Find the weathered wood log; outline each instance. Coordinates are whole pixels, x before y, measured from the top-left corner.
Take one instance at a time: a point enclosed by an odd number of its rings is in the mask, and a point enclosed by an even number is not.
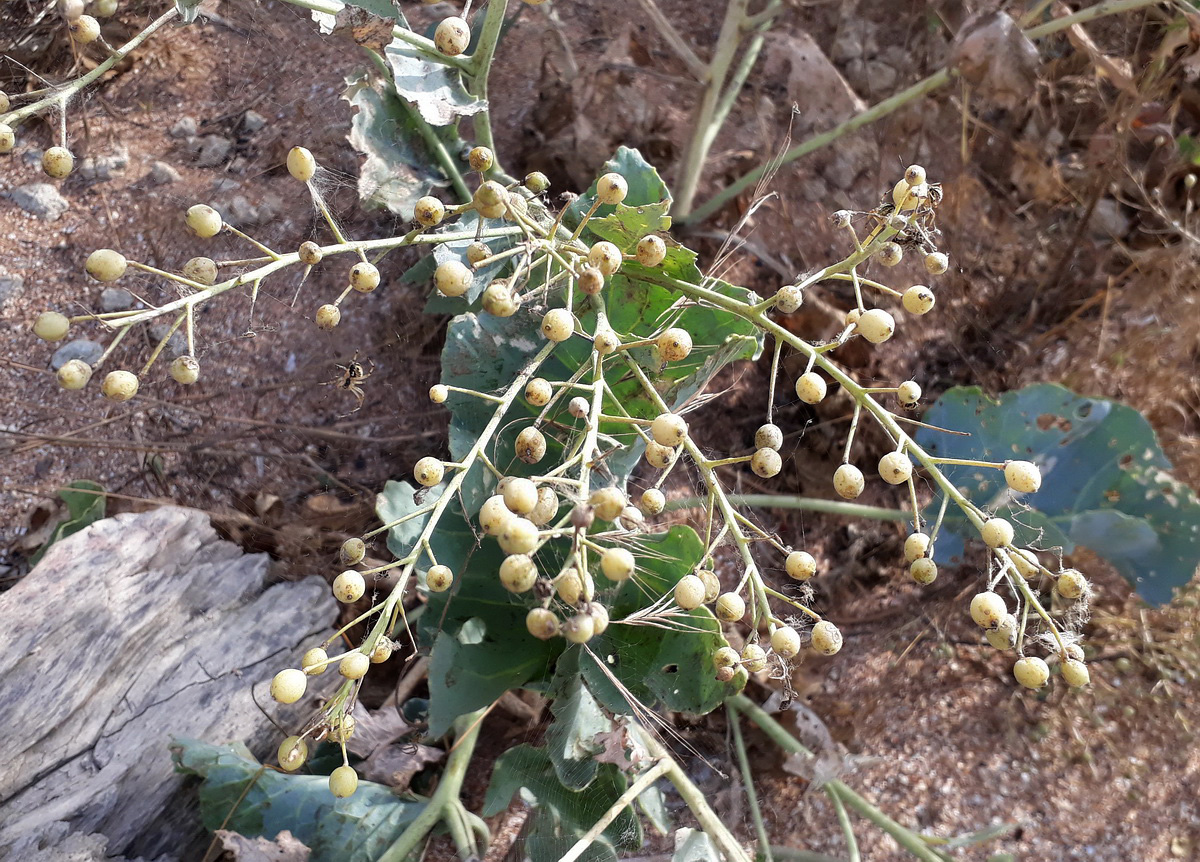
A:
[[[0,860],[61,860],[68,844],[99,848],[98,858],[123,855],[198,860],[210,840],[201,827],[194,794],[173,771],[167,747],[174,735],[221,743],[240,739],[261,755],[273,750],[280,737],[268,714],[286,728],[298,728],[318,693],[312,689],[298,705],[280,708],[268,695],[269,679],[282,667],[296,665],[301,649],[325,638],[336,613],[330,591],[321,579],[269,584],[267,555],[248,555],[217,536],[204,513],[177,507],[105,519],[52,546],[37,567],[0,598],[0,711],[6,722],[0,778]]]

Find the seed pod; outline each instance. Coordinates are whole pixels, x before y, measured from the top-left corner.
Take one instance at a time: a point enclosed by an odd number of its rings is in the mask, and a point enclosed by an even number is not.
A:
[[[540,640],[548,640],[560,633],[560,627],[558,619],[552,611],[544,608],[532,608],[526,616],[526,627],[530,634]]]
[[[900,452],[891,452],[881,458],[878,465],[878,471],[881,477],[889,484],[896,485],[907,482],[912,474],[912,463],[907,454]]]
[[[467,157],[468,163],[471,169],[478,172],[485,172],[491,169],[494,164],[494,155],[491,149],[483,146],[477,146],[470,150]]]
[[[454,577],[453,572],[448,566],[439,564],[430,567],[426,575],[426,585],[431,592],[438,593],[444,592],[452,586]]]
[[[666,246],[663,240],[657,235],[647,235],[639,241],[635,252],[638,263],[647,267],[657,267],[664,261],[666,253]]]
[[[202,256],[189,259],[180,270],[183,276],[203,285],[209,286],[216,283],[218,276],[218,267],[212,259]]]
[[[366,546],[363,539],[356,537],[352,537],[344,542],[339,550],[339,559],[343,565],[348,566],[355,565],[360,562],[365,556]]]
[[[499,575],[502,585],[510,592],[519,594],[529,591],[537,580],[537,566],[528,555],[522,553],[507,556],[500,566]]]
[[[297,702],[305,692],[307,684],[306,676],[303,670],[292,668],[288,668],[277,673],[273,679],[270,688],[271,697],[280,703],[289,704]]]
[[[857,323],[857,330],[866,340],[874,344],[880,344],[890,339],[895,331],[895,321],[891,314],[884,310],[876,308],[868,310],[862,314]]]
[[[518,434],[515,444],[516,455],[524,462],[530,464],[536,464],[545,456],[547,449],[547,443],[544,436],[538,429],[531,426],[524,429]]]
[[[139,383],[138,377],[134,373],[123,370],[117,370],[107,374],[102,384],[101,391],[105,398],[118,403],[130,400],[137,394]]]
[[[457,56],[465,52],[469,46],[471,34],[469,24],[463,19],[459,17],[448,17],[440,22],[435,31],[434,42],[437,49],[448,56]]]
[[[537,526],[526,518],[513,515],[503,526],[497,538],[501,549],[507,554],[530,554],[537,548],[539,536]]]
[[[795,385],[795,391],[800,400],[809,404],[816,404],[823,400],[827,392],[827,386],[823,378],[815,372],[809,371],[798,378]]]
[[[803,581],[808,580],[816,574],[816,562],[814,557],[806,551],[792,551],[785,560],[785,570],[790,578]]]
[[[905,310],[916,315],[923,315],[927,313],[934,307],[935,297],[933,293],[926,285],[914,285],[906,290],[902,296],[902,304]]]
[[[811,635],[813,650],[825,655],[831,656],[839,652],[843,644],[843,637],[840,631],[833,623],[826,620],[822,620],[814,625]]]
[[[801,646],[801,640],[798,632],[793,628],[786,626],[782,626],[775,629],[770,638],[771,647],[775,653],[785,658],[792,658],[799,654]]]
[[[651,516],[659,514],[664,510],[666,501],[665,496],[659,489],[651,488],[644,491],[640,498],[639,507],[645,515]]]
[[[102,282],[111,282],[117,280],[125,273],[127,266],[126,258],[118,252],[111,249],[97,249],[90,254],[85,265],[86,271],[94,278]]]
[[[1019,684],[1027,688],[1036,690],[1042,688],[1049,680],[1049,670],[1044,660],[1037,657],[1026,657],[1020,659],[1015,663],[1013,671],[1014,676]]]
[[[331,331],[340,323],[341,315],[339,307],[333,304],[325,304],[319,307],[315,315],[315,322],[318,328],[325,331]]]
[[[772,478],[778,475],[782,468],[782,458],[776,450],[769,448],[759,448],[750,459],[751,470],[761,478]]]
[[[803,304],[803,291],[796,285],[786,285],[778,290],[776,294],[776,299],[775,308],[782,313],[787,314],[795,313]]]
[[[61,179],[69,175],[74,167],[74,156],[69,150],[61,146],[52,146],[45,151],[42,158],[43,171],[52,178]]]
[[[727,622],[734,622],[741,619],[745,615],[746,603],[738,593],[729,592],[721,595],[716,599],[715,614],[718,619]]]
[[[601,204],[614,205],[623,201],[628,193],[628,185],[624,177],[619,174],[610,172],[603,175],[597,180],[597,186],[596,196]]]
[[[651,434],[655,442],[663,446],[674,447],[683,443],[688,434],[688,427],[686,421],[679,414],[665,413],[656,417],[651,424]]]
[[[860,496],[865,487],[865,479],[860,469],[851,464],[841,464],[835,472],[833,479],[835,491],[845,499],[852,500]]]
[[[414,220],[419,224],[425,227],[434,227],[441,223],[445,216],[445,206],[438,198],[431,196],[425,196],[418,199],[414,207]],[[468,259],[470,252],[470,248],[468,248]]]
[[[310,151],[303,147],[297,146],[289,150],[286,160],[288,170],[291,176],[297,180],[306,183],[312,179],[315,174],[317,165],[314,157]]]
[[[768,448],[779,451],[783,442],[783,433],[779,426],[772,423],[765,423],[756,430],[755,437],[755,444],[756,448]]]
[[[63,364],[56,373],[57,380],[61,388],[70,391],[80,390],[86,387],[91,378],[93,370],[89,364],[80,359],[72,359]]]
[[[177,382],[184,385],[194,384],[199,379],[200,369],[198,361],[195,357],[188,355],[181,355],[172,361],[169,370],[171,377]]]
[[[338,798],[345,798],[351,796],[356,792],[358,784],[358,776],[355,770],[350,765],[344,765],[335,769],[329,776],[328,783],[331,794]]]
[[[310,266],[315,265],[321,261],[323,257],[323,252],[316,242],[306,241],[300,245],[298,252],[298,257],[301,262]]]
[[[358,601],[365,593],[366,584],[362,575],[357,571],[348,569],[339,574],[334,580],[332,588],[335,598],[342,603],[349,604]]]
[[[589,295],[595,295],[601,292],[604,286],[604,274],[594,266],[588,265],[582,269],[578,278],[578,285],[583,292]]]
[[[189,228],[198,236],[202,238],[211,238],[221,231],[223,224],[220,214],[210,206],[202,204],[197,204],[188,209],[185,216],[185,220]]]
[[[1009,521],[1002,518],[991,518],[982,524],[981,537],[987,546],[994,549],[1010,545],[1015,537],[1014,529]]]
[[[1036,464],[1028,461],[1011,460],[1005,462],[1004,473],[1007,485],[1013,490],[1022,493],[1034,493],[1040,489],[1042,478],[1040,470]]]
[[[688,356],[692,349],[692,340],[690,334],[682,328],[670,328],[659,335],[655,342],[661,357],[668,362],[680,361]]]
[[[703,602],[705,595],[705,586],[702,580],[696,576],[689,574],[680,579],[675,586],[673,595],[675,603],[681,608],[687,610],[699,607]]]
[[[973,596],[970,607],[970,613],[974,622],[982,628],[996,628],[1008,613],[1006,605],[1002,597],[994,592],[986,591]]]
[[[58,312],[47,311],[40,314],[31,327],[33,334],[40,339],[49,342],[55,342],[63,340],[69,331],[70,322],[66,316]]]

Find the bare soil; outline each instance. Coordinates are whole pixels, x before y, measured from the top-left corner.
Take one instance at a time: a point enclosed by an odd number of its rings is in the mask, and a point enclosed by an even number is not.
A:
[[[319,36],[301,9],[271,2],[215,5],[216,19],[160,33],[68,113],[76,157],[128,150],[128,167],[107,182],[72,177],[58,187],[70,205],[59,221],[43,222],[0,199],[0,273],[22,276],[25,287],[1,301],[3,430],[0,466],[0,578],[19,578],[52,517],[58,487],[91,478],[110,490],[109,512],[173,502],[205,508],[245,548],[272,552],[282,576],[332,573],[334,548],[368,524],[381,484],[443,446],[445,417],[424,395],[437,376],[440,322],[422,315],[423,291],[398,283],[411,258],[388,257],[382,290],[353,300],[336,334],[317,331],[311,313],[340,290],[342,274],[317,267],[294,303],[295,279],[265,283],[257,299],[228,296],[200,318],[202,382],[185,390],[156,367],[133,403],[111,406],[94,392],[60,393],[46,365],[52,351],[27,329],[39,310],[94,308],[102,288],[82,275],[86,254],[101,246],[168,270],[199,254],[236,259],[251,253],[223,236],[215,247],[187,234],[181,212],[197,201],[258,207],[262,223],[245,228],[263,242],[289,249],[321,229],[303,191],[282,167],[288,147],[305,144],[330,172],[331,203],[353,237],[385,236],[397,227],[389,217],[358,211],[342,79],[366,66],[353,45]],[[846,351],[842,360],[864,381],[920,380],[930,402],[949,386],[974,382],[993,394],[1045,379],[1130,403],[1149,417],[1181,479],[1200,487],[1200,326],[1194,200],[1175,138],[1200,132],[1200,104],[1187,76],[1200,25],[1170,43],[1167,11],[1151,8],[1086,26],[1093,46],[1060,35],[1043,43],[1041,75],[1029,98],[1005,108],[955,83],[780,171],[726,277],[764,292],[845,251],[825,219],[834,208],[869,209],[903,166],[919,160],[945,185],[941,244],[954,260],[929,318],[906,320],[899,338],[877,350]],[[800,664],[790,684],[845,749],[848,782],[903,824],[945,838],[1012,823],[1008,835],[958,852],[966,860],[1005,852],[1027,860],[1176,860],[1200,854],[1200,759],[1193,730],[1200,703],[1195,587],[1166,610],[1145,610],[1125,582],[1094,560],[1074,561],[1096,575],[1100,594],[1087,635],[1095,684],[1087,691],[1016,692],[1005,659],[984,647],[963,613],[979,572],[946,573],[931,591],[904,583],[898,527],[779,512],[765,516],[785,541],[810,548],[822,561],[821,601],[849,637],[835,660]],[[510,171],[544,170],[559,189],[582,189],[619,143],[640,148],[673,182],[698,90],[635,3],[525,7],[492,78],[499,149]],[[714,147],[699,200],[794,140],[832,125],[816,113],[791,115],[806,78],[790,65],[797,42],[807,32],[869,105],[943,66],[949,41],[935,4],[792,3],[774,27],[759,65]],[[843,856],[846,849],[824,795],[781,767],[779,751],[753,731],[748,737],[772,843]],[[768,488],[750,473],[729,475],[742,490],[828,496],[849,412],[836,397],[814,412],[780,388],[776,419],[796,445],[781,477]],[[704,410],[714,450],[743,451],[766,411],[766,364],[725,375],[726,399]],[[742,802],[716,770],[736,776],[721,715],[679,726],[710,761],[694,760],[692,771],[749,839],[753,833]],[[0,168],[0,193],[43,178],[31,153],[54,143],[52,127],[30,125]],[[722,3],[667,0],[659,5],[703,55],[720,25]],[[233,143],[227,162],[201,168],[171,129],[184,116]],[[814,339],[830,334],[849,295],[824,287],[788,324]],[[682,238],[709,256],[746,207],[746,196]],[[498,716],[484,758],[539,732],[516,715]],[[372,368],[362,405],[333,383],[355,354]],[[61,79],[74,61],[60,31],[33,69]],[[120,13],[104,31],[117,44],[158,12],[143,5]],[[907,858],[866,824],[859,829],[864,860]],[[170,295],[158,279],[122,281],[153,303]],[[179,170],[179,181],[157,186],[147,176],[159,159]],[[146,344],[119,348],[111,367],[136,367]],[[917,262],[888,273],[896,284],[926,280]],[[405,8],[415,22],[451,14],[445,6]],[[480,767],[467,799],[477,809],[489,771]],[[863,502],[896,506],[892,493],[873,486]],[[865,462],[884,442],[866,433],[857,445]],[[241,125],[250,109],[268,121],[252,134]],[[761,699],[780,682],[765,679],[750,692]],[[8,90],[21,70],[0,60]]]

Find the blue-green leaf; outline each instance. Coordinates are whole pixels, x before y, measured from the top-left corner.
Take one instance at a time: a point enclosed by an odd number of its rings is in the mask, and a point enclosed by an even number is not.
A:
[[[1039,547],[1061,546],[1068,552],[1083,544],[1112,563],[1148,602],[1169,602],[1173,589],[1190,581],[1200,562],[1200,502],[1193,491],[1169,476],[1170,465],[1146,419],[1131,407],[1109,399],[1080,396],[1059,385],[1041,384],[1004,394],[997,403],[975,388],[950,389],[925,415],[928,423],[970,432],[971,437],[957,437],[922,428],[915,439],[932,454],[943,457],[1034,461],[1044,476],[1040,491],[1014,498],[998,470],[947,465],[945,472],[970,498],[1010,518],[1017,527],[1019,542]],[[974,533],[958,512],[948,512],[946,527],[951,534],[938,541],[937,558],[946,561],[961,551],[961,537]]]
[[[177,771],[204,778],[199,790],[200,812],[205,826],[212,831],[222,827],[246,836],[273,838],[285,828],[312,850],[311,862],[374,862],[424,809],[424,802],[402,800],[387,786],[361,781],[355,795],[341,800],[331,796],[325,776],[290,774],[264,769],[242,744],[217,746],[195,740],[179,739],[170,746]]]

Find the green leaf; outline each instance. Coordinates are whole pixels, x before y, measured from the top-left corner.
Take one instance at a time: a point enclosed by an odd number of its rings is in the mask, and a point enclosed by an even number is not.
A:
[[[472,115],[486,109],[487,103],[470,95],[463,83],[460,71],[429,59],[414,47],[397,39],[385,48],[385,58],[393,73],[393,81],[397,94],[412,105],[426,122],[433,126],[445,126],[455,123],[459,117]]]
[[[80,480],[69,484],[58,491],[59,496],[67,506],[68,517],[56,525],[48,540],[30,558],[30,564],[36,564],[54,543],[83,529],[96,521],[105,517],[106,509],[106,499],[104,488],[95,482]]]
[[[573,790],[561,784],[547,751],[527,745],[520,745],[505,752],[496,762],[485,800],[482,816],[490,817],[506,809],[514,795],[523,788],[535,797],[539,805],[551,808],[566,828],[581,834],[591,828],[628,787],[624,774],[614,764],[601,764],[593,781],[583,790]],[[615,847],[634,850],[642,845],[642,828],[633,812],[627,806],[603,833],[604,838]]]
[[[482,631],[481,640],[475,643],[462,643],[459,638],[444,631],[436,634],[429,670],[430,709],[428,735],[434,739],[446,733],[458,717],[488,705],[508,690],[520,687],[535,677],[549,672],[553,647],[530,636],[524,626],[525,611],[520,612],[518,635],[531,643],[514,643],[513,619],[509,621],[510,628],[498,632],[478,620],[471,628]]]
[[[1042,547],[1062,546],[1067,553],[1082,544],[1111,562],[1149,603],[1169,602],[1173,589],[1190,581],[1200,561],[1200,502],[1194,492],[1168,475],[1171,466],[1146,419],[1131,407],[1109,399],[1080,396],[1059,385],[1041,384],[1004,394],[997,403],[975,388],[956,388],[946,392],[924,417],[928,423],[970,432],[970,437],[952,436],[921,428],[915,439],[934,456],[1002,461],[1008,459],[1031,460],[1040,466],[1044,478],[1040,491],[1013,499],[999,470],[949,465],[943,469],[955,484],[974,500],[1013,520],[1019,543]],[[962,552],[961,538],[975,532],[951,505],[936,557],[943,562]]]
[[[418,489],[407,481],[389,481],[385,483],[384,489],[376,498],[376,512],[381,521],[386,524],[406,516],[420,509],[425,498],[436,500],[441,488],[427,489]],[[394,527],[389,531],[387,539],[388,549],[396,559],[403,559],[411,553],[419,537],[429,520],[429,515],[425,514],[411,519]]]
[[[531,815],[532,822],[526,833],[525,849],[530,862],[558,862],[574,845],[582,834],[581,830],[565,827],[553,809],[542,806],[534,809]],[[581,862],[617,862],[618,858],[613,848],[602,836],[586,849],[580,858]]]
[[[203,777],[199,792],[201,817],[207,829],[225,828],[247,836],[273,838],[285,828],[312,850],[311,862],[371,862],[380,856],[424,808],[424,803],[402,800],[387,786],[361,781],[354,796],[338,800],[330,794],[325,776],[290,774],[264,769],[241,743],[221,746],[180,738],[170,746],[177,771]]]
[[[323,35],[331,35],[337,26],[337,18],[347,6],[364,10],[374,16],[383,19],[397,21],[407,27],[406,19],[391,0],[353,0],[349,3],[343,3],[339,0],[326,0],[336,9],[332,13],[315,10],[311,10],[311,16]]]
[[[676,848],[670,862],[710,862],[722,857],[707,834],[702,831],[685,827],[679,830],[676,836]]]
[[[542,642],[529,634],[524,623],[528,608],[524,598],[512,595],[499,583],[498,569],[505,556],[493,539],[480,546],[456,503],[442,520],[431,543],[437,560],[455,571],[455,584],[446,593],[432,593],[416,630],[421,644],[433,646],[429,674],[430,696],[430,736],[438,736],[448,731],[456,717],[486,706],[510,688],[541,685],[550,678],[555,660],[564,645],[560,638]],[[464,628],[469,628],[472,637],[464,638]]]
[[[631,714],[635,711],[622,687],[645,706],[663,705],[667,709],[698,714],[707,713],[738,692],[746,681],[741,673],[728,683],[717,682],[713,655],[719,647],[727,645],[718,622],[706,606],[672,616],[671,624],[677,628],[665,629],[656,626],[623,624],[619,621],[649,603],[647,597],[669,593],[680,578],[691,572],[704,556],[704,544],[691,527],[675,526],[666,533],[638,537],[641,546],[633,550],[640,566],[637,576],[621,586],[609,609],[613,621],[605,632],[588,643],[594,656],[581,655],[578,663],[588,686],[603,705],[616,713]]]
[[[596,736],[612,730],[612,724],[583,682],[579,669],[579,650],[570,650],[558,660],[550,693],[552,698],[551,707],[554,719],[546,732],[546,747],[560,781],[566,787],[577,791],[585,787],[595,778],[599,765],[593,757],[603,751],[604,745],[595,741]]]
[[[348,138],[351,145],[365,157],[360,168],[358,187],[360,200],[367,205],[384,207],[405,220],[412,219],[415,202],[434,188],[445,186],[447,181],[430,154],[417,126],[413,112],[397,95],[391,84],[363,75],[357,78],[348,78],[343,98],[356,108]]]
[[[175,0],[175,5],[179,13],[179,19],[182,24],[187,24],[194,23],[197,17],[202,0]]]
[[[638,150],[621,146],[615,156],[604,164],[598,175],[614,171],[624,177],[629,187],[624,203],[628,207],[645,206],[671,200],[670,192],[655,168],[644,159]],[[595,201],[596,185],[594,181],[587,191],[568,207],[564,215],[563,224],[574,230]],[[606,217],[617,209],[611,205],[601,205],[593,217]]]

